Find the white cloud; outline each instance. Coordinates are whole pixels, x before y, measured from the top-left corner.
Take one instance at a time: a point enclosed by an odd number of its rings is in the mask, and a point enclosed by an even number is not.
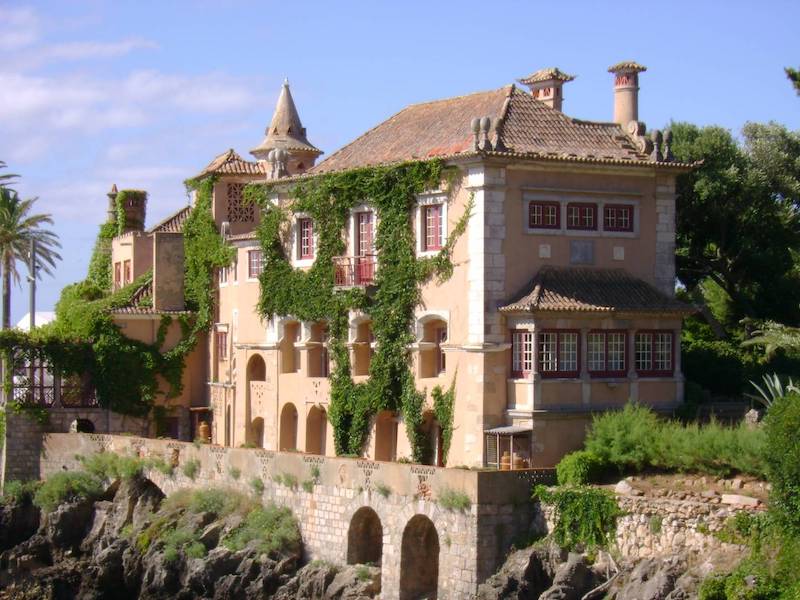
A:
[[[47,62],[61,60],[110,59],[128,54],[136,50],[157,48],[159,46],[154,42],[146,39],[133,38],[114,42],[70,42],[45,46],[38,52],[40,60]]]
[[[31,45],[39,39],[39,20],[35,12],[29,8],[0,8],[0,48],[7,50],[17,50]]]

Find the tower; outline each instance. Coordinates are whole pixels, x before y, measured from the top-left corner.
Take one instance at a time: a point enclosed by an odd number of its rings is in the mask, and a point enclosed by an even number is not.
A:
[[[274,162],[276,153],[269,154],[272,150],[285,151],[277,154],[285,160],[285,168],[281,171],[288,175],[299,174],[311,167],[322,152],[311,144],[306,137],[306,129],[302,126],[296,106],[293,99],[287,78],[283,84],[271,121],[265,132],[266,137],[258,146],[250,151],[257,160]]]

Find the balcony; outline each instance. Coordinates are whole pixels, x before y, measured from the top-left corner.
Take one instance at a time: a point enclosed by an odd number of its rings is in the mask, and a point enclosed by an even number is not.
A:
[[[377,263],[376,256],[372,254],[371,255],[355,256],[344,256],[334,257],[334,285],[337,287],[366,287],[374,284],[375,275]]]

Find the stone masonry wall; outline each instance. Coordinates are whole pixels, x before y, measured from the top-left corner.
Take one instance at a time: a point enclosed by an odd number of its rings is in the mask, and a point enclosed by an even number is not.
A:
[[[382,553],[382,593],[384,598],[399,598],[403,577],[414,577],[413,569],[403,566],[403,540],[412,518],[418,523],[423,516],[434,526],[439,543],[438,596],[441,600],[468,598],[474,594],[478,585],[499,567],[513,539],[528,530],[532,523],[534,506],[530,501],[530,489],[536,471],[475,471],[321,456],[298,453],[192,444],[174,441],[91,434],[53,434],[45,436],[41,464],[41,475],[80,467],[77,457],[103,451],[162,458],[176,466],[171,477],[154,470],[147,475],[167,494],[184,487],[225,486],[252,494],[251,480],[258,477],[265,485],[263,499],[291,508],[299,520],[307,557],[342,564],[347,562],[350,526],[357,511],[365,506],[377,514],[383,530]],[[469,499],[469,506],[461,510],[445,508],[438,500],[447,489]],[[194,460],[200,469],[194,479],[187,477],[183,469]]]

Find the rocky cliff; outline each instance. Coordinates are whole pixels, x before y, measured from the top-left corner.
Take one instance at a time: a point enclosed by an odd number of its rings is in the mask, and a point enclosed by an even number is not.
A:
[[[33,600],[169,599],[173,600],[216,599],[275,599],[363,600],[375,597],[380,591],[380,569],[362,564],[342,567],[320,562],[302,563],[302,546],[292,520],[276,519],[263,511],[244,516],[243,510],[221,509],[213,502],[188,498],[166,501],[159,488],[145,479],[136,477],[113,484],[101,499],[67,502],[42,515],[27,497],[0,507],[0,599]],[[252,527],[271,528],[269,540],[246,534]],[[225,502],[237,501],[228,493]]]

